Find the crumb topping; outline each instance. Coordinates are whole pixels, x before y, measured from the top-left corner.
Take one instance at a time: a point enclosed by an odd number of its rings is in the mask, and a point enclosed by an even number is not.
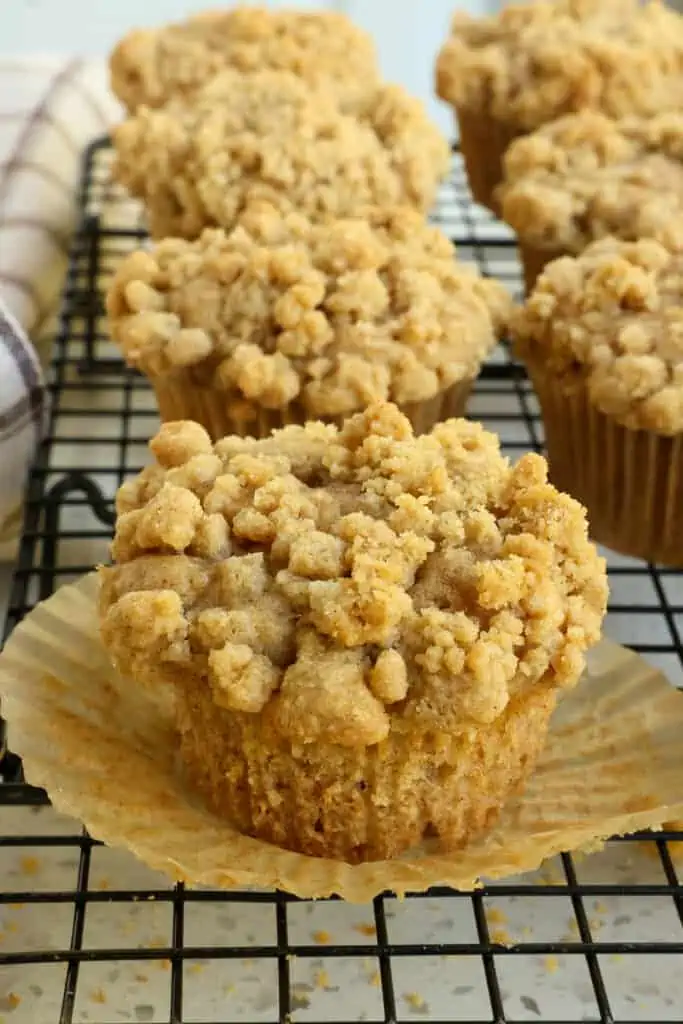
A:
[[[391,399],[402,404],[420,401],[475,374],[509,315],[511,300],[501,284],[480,278],[474,269],[455,263],[452,243],[411,208],[369,210],[366,220],[339,220],[322,225],[262,204],[250,208],[232,233],[209,229],[195,242],[165,239],[150,252],[135,252],[119,265],[107,301],[111,330],[130,364],[154,375],[192,366],[199,383],[223,390],[227,400],[280,409],[296,400],[310,416],[338,416],[353,412],[375,400]]]
[[[593,240],[612,235],[628,242],[650,237],[675,250],[683,250],[683,115],[674,111],[647,118],[629,117],[617,122],[591,110],[562,118],[513,143],[505,155],[505,182],[499,191],[504,218],[527,243],[543,248],[561,248],[578,254]]]
[[[251,200],[267,200],[285,211],[296,211],[317,217],[354,215],[368,206],[405,203],[425,211],[432,204],[439,181],[449,168],[449,145],[426,115],[422,104],[397,85],[379,85],[367,99],[361,116],[344,113],[332,91],[312,90],[308,83],[287,72],[265,70],[246,76],[228,69],[199,90],[191,105],[176,100],[158,111],[144,107],[114,130],[113,137],[117,155],[115,173],[128,189],[147,203],[151,232],[156,238],[171,235],[195,238],[205,226],[231,227]]]
[[[332,89],[347,108],[353,109],[378,82],[379,74],[373,42],[370,37],[341,13],[328,11],[310,12],[291,10],[271,11],[263,7],[238,7],[228,11],[212,11],[158,29],[133,31],[118,43],[110,58],[111,85],[115,94],[130,112],[141,106],[160,107],[174,97],[189,100],[209,80],[228,67],[242,73],[251,73],[265,69],[288,71],[300,76],[310,87]]]
[[[281,734],[293,743],[328,742],[365,747],[385,740],[392,726],[408,721],[441,730],[468,728],[495,720],[512,700],[534,686],[568,687],[579,679],[585,649],[598,639],[606,600],[605,564],[588,540],[584,509],[547,483],[544,459],[526,454],[513,469],[500,454],[497,438],[465,419],[441,423],[429,434],[414,438],[409,421],[392,405],[379,404],[347,420],[342,430],[318,422],[284,428],[265,439],[228,437],[213,445],[196,423],[167,423],[150,444],[157,461],[120,489],[113,555],[116,566],[102,570],[102,636],[117,665],[137,678],[164,685],[192,674],[209,687],[216,703],[235,712],[267,714]]]
[[[440,52],[436,68],[437,92],[446,101],[474,112],[483,111],[524,133],[567,113],[590,107],[615,117],[631,114],[649,115],[680,104],[683,94],[683,19],[657,0],[555,0],[538,0],[506,6],[498,15],[477,19],[461,13],[454,15],[450,37]]]
[[[667,436],[683,431],[683,255],[671,253],[654,240],[642,240],[631,243],[607,239],[592,244],[579,258],[566,257],[549,264],[538,279],[534,291],[513,320],[512,335],[521,357],[571,386],[583,381],[596,407],[630,428],[651,430]]]

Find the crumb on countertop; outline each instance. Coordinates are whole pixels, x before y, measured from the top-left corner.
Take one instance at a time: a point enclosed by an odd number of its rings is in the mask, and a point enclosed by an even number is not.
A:
[[[494,928],[490,933],[490,938],[492,943],[509,947],[514,944],[514,940],[506,929],[502,928]]]
[[[375,937],[377,934],[377,930],[375,925],[371,923],[359,923],[353,926],[355,931],[364,936],[369,937]]]
[[[316,988],[323,989],[329,988],[330,984],[330,977],[327,971],[323,969],[316,969],[313,976]]]
[[[408,992],[403,995],[403,999],[411,1011],[419,1013],[424,1013],[428,1012],[428,1007],[424,998],[418,992]]]
[[[488,923],[494,925],[503,925],[508,922],[508,918],[505,912],[501,909],[495,906],[488,906],[485,911],[485,916]]]

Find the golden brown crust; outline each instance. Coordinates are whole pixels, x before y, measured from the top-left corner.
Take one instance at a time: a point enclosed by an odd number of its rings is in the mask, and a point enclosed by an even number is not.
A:
[[[258,409],[285,409],[297,404],[308,417],[336,417],[360,410],[374,400],[389,399],[401,403],[420,402],[474,376],[510,313],[511,301],[504,288],[454,261],[452,244],[416,212],[405,208],[370,210],[365,221],[335,221],[321,226],[295,214],[283,215],[267,205],[253,206],[231,234],[209,229],[193,244],[170,238],[149,252],[137,252],[121,262],[107,300],[112,332],[130,364],[153,376],[193,367],[199,387],[217,389],[232,408],[247,403]]]
[[[166,424],[151,444],[157,463],[120,488],[113,556],[118,565],[102,572],[102,636],[119,669],[146,683],[202,687],[221,709],[264,716],[283,742],[368,748],[403,729],[436,730],[454,735],[497,721],[511,704],[531,693],[571,686],[581,674],[584,650],[598,639],[606,598],[604,564],[588,541],[583,508],[546,483],[546,466],[542,458],[528,454],[512,469],[500,455],[496,438],[474,423],[454,419],[415,439],[408,422],[393,406],[380,404],[348,420],[343,430],[317,423],[284,429],[263,440],[228,437],[213,446],[197,424]]]
[[[379,85],[369,97],[360,116],[343,113],[333,93],[312,89],[306,82],[287,72],[262,71],[246,76],[229,69],[200,89],[190,106],[176,100],[158,111],[144,107],[113,131],[117,156],[115,171],[122,183],[145,202],[153,237],[177,236],[195,238],[205,226],[233,227],[243,209],[253,200],[267,200],[285,211],[296,211],[316,217],[356,215],[368,206],[404,203],[425,211],[433,201],[438,183],[449,167],[449,147],[437,128],[428,120],[421,104],[398,86]]]
[[[459,849],[492,824],[505,801],[525,783],[543,747],[556,694],[539,689],[513,705],[494,722],[453,738],[443,731],[417,728],[409,723],[404,731],[393,730],[391,742],[368,748],[351,748],[333,744],[306,744],[293,750],[273,729],[265,716],[228,712],[216,706],[202,687],[195,687],[181,700],[180,749],[186,776],[211,809],[246,834],[310,856],[334,858],[353,863],[394,857],[417,844],[427,835],[444,849]]]
[[[683,23],[680,16],[655,0],[640,4],[638,0],[541,0],[506,6],[498,15],[478,20],[464,14],[455,15],[450,35],[437,60],[437,93],[454,106],[494,117],[522,133],[569,112],[591,107],[616,117],[632,114],[653,114],[679,103],[683,93]]]
[[[133,31],[118,43],[111,56],[110,65],[112,90],[130,112],[143,105],[151,108],[160,107],[173,98],[191,99],[202,86],[218,73],[228,67],[245,74],[267,69],[294,72],[315,89],[322,87],[333,90],[347,109],[355,109],[378,83],[379,74],[372,39],[342,14],[335,12],[271,11],[262,7],[239,7],[229,11],[213,11],[158,29]]]
[[[628,428],[654,431],[663,435],[675,435],[683,429],[683,256],[671,253],[656,241],[644,240],[632,243],[608,239],[593,244],[578,258],[566,257],[549,264],[538,279],[533,293],[513,320],[512,335],[521,358],[568,390],[584,384],[594,406]]]
[[[648,118],[629,117],[617,122],[595,111],[585,111],[545,125],[536,132],[513,142],[505,155],[505,180],[499,191],[503,216],[528,245],[579,253],[593,240],[611,235],[627,241],[652,237],[675,251],[683,249],[683,114],[671,112]]]

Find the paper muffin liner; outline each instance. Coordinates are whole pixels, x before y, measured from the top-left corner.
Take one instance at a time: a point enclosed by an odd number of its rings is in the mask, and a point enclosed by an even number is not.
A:
[[[593,539],[623,554],[674,567],[683,567],[683,435],[668,437],[649,431],[634,430],[623,426],[594,406],[584,385],[579,383],[570,391],[564,390],[540,368],[531,366],[530,372],[541,405],[551,480],[558,488],[571,494],[587,507],[590,533]]]
[[[526,294],[529,295],[533,290],[537,279],[548,263],[567,255],[571,255],[567,250],[557,249],[542,249],[525,243],[522,238],[518,238],[518,249],[521,261]]]
[[[462,107],[456,107],[456,111],[460,135],[460,148],[465,164],[470,190],[474,199],[494,212],[499,214],[499,206],[495,194],[496,187],[503,181],[503,157],[510,143],[519,135],[519,131],[491,117],[484,111],[471,111]]]
[[[656,671],[633,653],[605,639],[589,656],[588,668],[577,688],[564,698],[553,717],[546,749],[523,795],[511,801],[490,833],[456,854],[443,854],[428,843],[397,860],[353,865],[299,855],[242,835],[205,809],[186,787],[179,771],[172,709],[166,691],[148,691],[113,671],[99,637],[97,605],[98,580],[92,573],[38,606],[14,631],[0,657],[0,686],[13,749],[22,756],[28,781],[46,788],[56,808],[83,821],[93,836],[113,846],[126,847],[148,865],[178,880],[215,887],[260,886],[280,888],[305,898],[337,894],[350,901],[364,902],[387,888],[399,894],[441,884],[470,890],[480,878],[502,877],[532,869],[557,852],[594,845],[599,840],[683,818],[683,697]]]
[[[193,420],[204,426],[214,440],[233,434],[241,436],[266,437],[274,430],[290,424],[302,424],[312,418],[300,403],[292,402],[286,408],[273,410],[265,409],[245,400],[237,402],[228,398],[225,393],[215,389],[199,386],[188,372],[181,371],[151,377],[162,421]],[[463,416],[472,385],[470,378],[458,382],[429,399],[420,402],[403,404],[400,409],[410,420],[416,433],[426,433],[437,423],[445,419]],[[323,417],[323,421],[343,425],[346,416]]]

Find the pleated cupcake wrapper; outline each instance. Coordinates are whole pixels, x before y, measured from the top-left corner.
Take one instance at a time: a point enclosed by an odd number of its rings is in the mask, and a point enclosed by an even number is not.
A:
[[[573,391],[564,391],[539,369],[531,366],[530,372],[542,409],[551,480],[559,489],[569,492],[587,507],[590,535],[597,541],[623,554],[673,566],[683,566],[683,435],[668,437],[624,427],[593,405],[584,386],[579,383]]]
[[[460,147],[465,164],[470,190],[475,200],[490,209],[495,213],[499,213],[499,204],[494,191],[503,179],[503,158],[506,150],[513,140],[520,132],[487,115],[485,111],[472,112],[462,107],[456,109],[460,138]]]
[[[230,434],[245,436],[266,437],[274,430],[290,424],[302,424],[312,418],[300,403],[293,402],[283,409],[273,410],[258,407],[251,403],[236,403],[226,394],[215,389],[198,387],[187,374],[180,372],[151,377],[157,400],[161,419],[165,422],[176,420],[190,419],[202,424],[215,441]],[[416,433],[426,433],[437,423],[447,418],[463,416],[472,385],[471,378],[458,382],[431,398],[420,402],[404,404],[401,409],[410,420]],[[347,416],[320,417],[341,427]]]
[[[555,249],[542,249],[525,243],[523,239],[518,238],[518,249],[523,272],[526,294],[530,295],[539,276],[544,270],[548,263],[567,255],[571,255],[567,250]]]
[[[404,893],[442,884],[471,890],[481,878],[496,878],[534,869],[545,859],[561,851],[590,847],[609,836],[651,827],[683,817],[683,697],[638,656],[605,639],[591,654],[583,680],[561,703],[553,719],[546,750],[525,794],[508,805],[494,830],[459,853],[443,854],[428,844],[397,860],[356,865],[305,857],[244,836],[205,810],[184,785],[178,764],[169,694],[148,691],[114,672],[98,637],[97,579],[91,574],[42,603],[16,628],[0,658],[0,686],[13,749],[22,755],[29,782],[46,788],[56,808],[83,821],[96,839],[131,850],[144,862],[178,880],[220,888],[251,886],[276,887],[307,898],[337,894],[353,902],[365,902],[384,889]]]

